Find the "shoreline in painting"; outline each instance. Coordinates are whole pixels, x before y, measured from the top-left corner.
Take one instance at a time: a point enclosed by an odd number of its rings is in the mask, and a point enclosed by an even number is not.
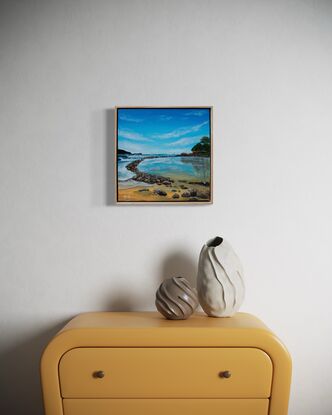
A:
[[[183,154],[176,155],[156,154],[131,154],[120,150],[118,153],[118,201],[123,202],[139,201],[144,202],[209,202],[211,198],[210,191],[210,158],[203,155]]]

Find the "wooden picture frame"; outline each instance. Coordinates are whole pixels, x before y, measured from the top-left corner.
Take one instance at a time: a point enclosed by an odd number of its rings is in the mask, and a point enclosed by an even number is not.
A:
[[[178,205],[193,204],[213,204],[213,106],[202,106],[152,107],[128,106],[124,107],[115,107],[115,176],[116,204],[174,204]]]

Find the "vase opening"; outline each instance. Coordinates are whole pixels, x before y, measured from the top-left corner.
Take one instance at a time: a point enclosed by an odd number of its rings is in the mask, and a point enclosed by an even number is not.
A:
[[[208,247],[216,247],[222,244],[223,240],[223,238],[218,236],[208,241],[207,244]]]

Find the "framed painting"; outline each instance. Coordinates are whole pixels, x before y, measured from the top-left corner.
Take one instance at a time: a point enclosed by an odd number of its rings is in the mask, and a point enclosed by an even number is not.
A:
[[[117,203],[155,203],[180,204],[193,203],[197,204],[212,203],[212,107],[117,107],[115,111],[116,163],[116,191]]]

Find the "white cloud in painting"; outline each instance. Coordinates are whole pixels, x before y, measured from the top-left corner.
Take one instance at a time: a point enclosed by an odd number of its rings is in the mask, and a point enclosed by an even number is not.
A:
[[[199,117],[204,115],[204,111],[192,111],[184,114],[186,115],[184,116],[197,116]]]
[[[168,146],[182,146],[194,144],[198,142],[201,138],[201,136],[197,136],[193,137],[184,137],[172,142],[165,144]]]
[[[124,121],[133,122],[137,122],[137,123],[145,121],[143,119],[131,117],[126,115],[119,115],[119,119]]]
[[[144,141],[146,142],[151,141],[151,140],[143,136],[142,134],[127,130],[119,130],[118,132],[118,136],[121,138],[134,141],[140,141],[140,142]]]
[[[190,127],[182,127],[166,133],[158,135],[154,135],[153,138],[161,139],[165,139],[176,138],[184,136],[193,132],[196,132],[200,130],[203,126],[208,124],[209,120],[204,122]]]

